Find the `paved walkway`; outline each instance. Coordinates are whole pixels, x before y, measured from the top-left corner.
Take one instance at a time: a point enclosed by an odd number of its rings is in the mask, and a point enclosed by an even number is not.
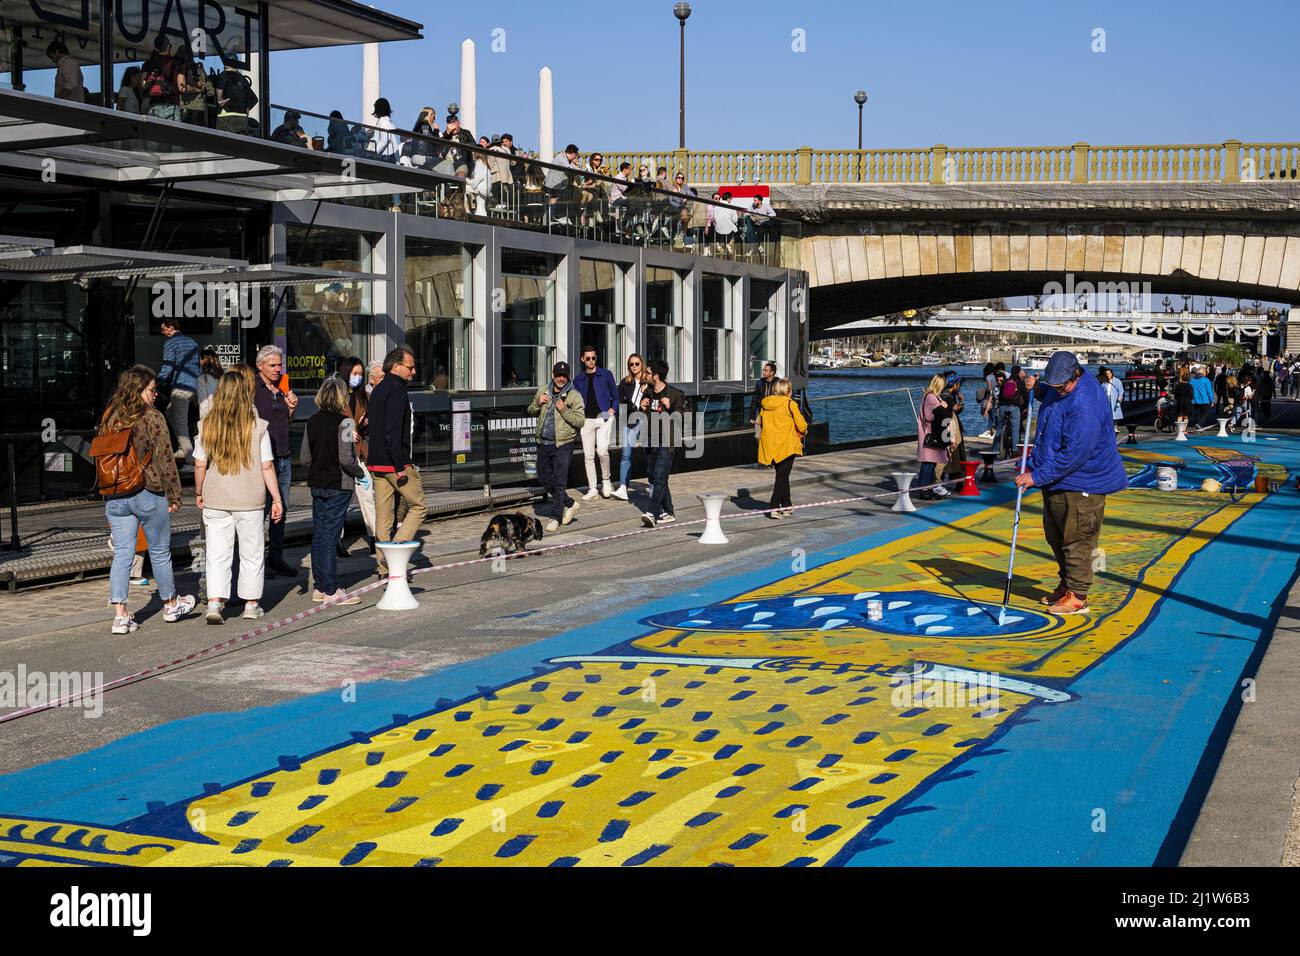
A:
[[[1300,541],[1300,494],[1291,483],[1275,494],[1209,495],[1194,490],[1203,478],[1300,470],[1300,438],[1264,435],[1255,447],[1207,437],[1124,448],[1133,486],[1108,504],[1104,562],[1089,618],[1051,619],[1035,602],[1053,563],[1038,533],[1039,496],[1027,497],[1011,616],[996,627],[1012,510],[1009,486],[895,516],[876,503],[787,522],[733,521],[731,545],[711,550],[692,543],[688,526],[602,544],[596,537],[636,527],[633,507],[592,501],[557,539],[590,542],[537,562],[535,574],[417,577],[426,607],[409,617],[344,608],[320,624],[107,696],[102,723],[54,712],[0,728],[15,745],[0,756],[0,776],[1,856],[148,863],[385,864],[1166,864],[1220,841],[1231,814],[1214,810],[1224,789],[1258,820],[1244,826],[1281,851],[1297,757],[1286,709],[1251,711],[1279,688],[1296,698],[1294,678],[1261,653],[1286,608]],[[108,677],[204,646],[222,631],[190,623],[164,629],[151,620],[129,643],[78,630],[65,620],[61,640],[30,621],[0,631],[0,658],[52,671],[115,658]],[[1279,732],[1255,735],[1247,759],[1283,768],[1248,781],[1268,798],[1251,800],[1229,775],[1235,739],[1215,777],[1242,680],[1254,676],[1260,693],[1238,722],[1262,719]],[[808,460],[796,501],[871,492],[863,461]],[[437,525],[425,551],[451,555],[476,549],[481,517]],[[739,509],[769,486],[767,473],[727,469]],[[694,490],[720,490],[722,471],[673,479],[682,515]],[[1152,489],[1155,466],[1181,460],[1184,492]],[[863,605],[882,599],[883,620],[869,623]],[[274,613],[292,613],[306,601],[295,592]]]

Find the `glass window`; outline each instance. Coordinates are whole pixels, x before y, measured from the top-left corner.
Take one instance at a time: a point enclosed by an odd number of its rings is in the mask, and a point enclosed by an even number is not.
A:
[[[501,326],[501,388],[535,387],[547,379],[556,355],[556,298],[554,273],[560,261],[557,256],[506,249],[502,251],[502,282],[504,297]]]
[[[701,345],[702,381],[721,381],[731,379],[732,327],[732,282],[724,277],[703,275],[701,284],[702,306],[702,341]]]
[[[777,297],[781,289],[781,283],[771,281],[752,279],[750,283],[750,311],[747,332],[748,375],[752,379],[759,379],[764,362],[775,359],[773,352],[775,344]]]
[[[0,341],[2,345],[0,391],[5,400],[42,406],[66,400],[88,400],[89,360],[83,330],[86,294],[72,282],[49,283],[31,282],[23,285],[18,295],[0,307]]]
[[[354,357],[365,363],[369,361],[369,335],[371,319],[367,316],[352,314],[334,314],[319,312],[290,312],[287,317],[286,338],[287,361],[290,386],[301,395],[313,393],[329,375],[333,374],[341,358]]]
[[[621,265],[604,261],[582,260],[580,264],[580,347],[595,346],[600,364],[616,373],[623,367],[625,269]]]
[[[472,281],[472,250],[459,243],[413,237],[407,239],[405,253],[405,284],[407,327],[406,343],[416,356],[416,381],[436,390],[469,388],[471,375]]]
[[[646,337],[645,356],[647,361],[662,360],[668,363],[671,377],[680,371],[682,276],[674,270],[651,267],[646,270]]]

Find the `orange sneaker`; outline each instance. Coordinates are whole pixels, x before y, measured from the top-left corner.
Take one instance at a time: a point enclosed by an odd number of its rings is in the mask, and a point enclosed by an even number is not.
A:
[[[1055,615],[1088,614],[1090,609],[1085,598],[1080,598],[1068,589],[1062,597],[1048,608],[1048,612]]]
[[[1048,595],[1040,597],[1040,602],[1044,605],[1050,606],[1055,604],[1061,600],[1065,595],[1069,593],[1068,588],[1063,584],[1060,584]]]

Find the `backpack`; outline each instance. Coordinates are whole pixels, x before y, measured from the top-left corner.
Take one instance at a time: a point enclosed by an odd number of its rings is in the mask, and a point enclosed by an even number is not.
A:
[[[1016,401],[1018,393],[1018,387],[1014,380],[1009,379],[1003,386],[1001,394],[1001,402],[1010,404]]]
[[[103,498],[120,498],[132,495],[145,488],[144,470],[151,458],[151,453],[146,455],[142,463],[136,451],[132,439],[133,428],[126,428],[121,430],[98,433],[91,441],[90,454],[95,460],[97,493]]]
[[[144,87],[146,95],[152,99],[169,98],[174,94],[174,90],[169,69],[170,63],[164,65],[161,61],[155,60],[146,73],[144,79]]]
[[[977,403],[982,403],[988,398],[988,387],[986,383],[977,388],[975,396]]]
[[[231,112],[247,113],[257,106],[259,99],[254,91],[248,78],[241,72],[237,71],[226,74],[230,77],[224,82],[224,92],[227,102],[224,109]]]

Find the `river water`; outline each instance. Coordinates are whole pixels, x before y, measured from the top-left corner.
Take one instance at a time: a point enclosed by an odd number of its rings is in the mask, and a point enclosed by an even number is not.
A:
[[[982,381],[983,364],[976,366],[915,367],[842,369],[809,372],[808,396],[815,420],[828,420],[831,444],[892,436],[915,435],[916,430],[914,409],[933,375],[939,372],[953,370],[963,377],[962,393],[965,399],[962,423],[966,435],[978,435],[986,428],[974,396]],[[1111,365],[1116,376],[1122,378],[1128,365]],[[860,392],[880,392],[876,394],[830,400],[834,396],[853,395]],[[1098,368],[1085,366],[1092,375]]]

